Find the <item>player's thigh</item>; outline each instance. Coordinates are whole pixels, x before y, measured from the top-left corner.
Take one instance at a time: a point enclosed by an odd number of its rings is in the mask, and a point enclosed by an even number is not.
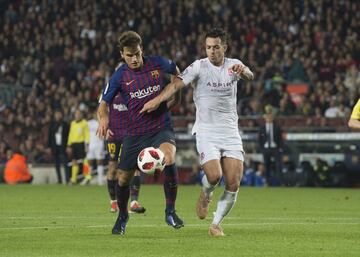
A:
[[[115,180],[117,177],[117,170],[118,162],[116,161],[109,160],[108,165],[108,169],[107,178],[110,180]]]
[[[232,157],[223,157],[221,160],[221,164],[226,185],[226,190],[232,191],[236,191],[239,187],[243,172],[243,161],[240,159]]]
[[[221,161],[217,159],[213,159],[204,163],[202,166],[207,178],[208,182],[213,185],[217,184],[220,180],[222,175],[222,168],[220,162]]]
[[[137,169],[137,157],[141,150],[150,145],[148,145],[149,143],[149,139],[145,136],[128,136],[124,138],[124,139],[120,153],[119,163],[118,168],[125,171],[131,171]]]
[[[159,147],[160,150],[164,153],[165,157],[166,165],[171,165],[176,162],[175,161],[176,147],[176,146],[170,143],[162,143]]]
[[[164,153],[165,157],[166,165],[170,165],[174,163],[175,163],[176,147],[175,136],[174,132],[170,129],[166,129],[166,130],[159,131],[159,132],[155,134],[151,140],[151,145],[157,148],[158,148]]]

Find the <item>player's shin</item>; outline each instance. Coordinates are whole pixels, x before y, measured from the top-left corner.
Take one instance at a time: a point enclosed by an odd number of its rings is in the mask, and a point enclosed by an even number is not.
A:
[[[212,224],[219,225],[227,214],[230,212],[233,207],[235,203],[237,198],[238,190],[235,192],[224,190],[224,191],[217,204],[217,208],[214,216]]]
[[[115,180],[109,180],[108,178],[107,182],[107,186],[109,195],[111,200],[116,200],[116,195],[115,190],[117,182],[116,178]]]
[[[204,192],[205,196],[207,199],[211,199],[213,193],[217,186],[219,182],[215,184],[211,184],[209,183],[206,175],[204,173],[204,176],[202,178],[202,191]]]
[[[166,201],[166,212],[171,212],[175,210],[175,203],[177,195],[178,181],[178,176],[177,169],[175,164],[171,164],[173,165],[166,166],[164,170],[165,179],[164,180],[164,190]]]
[[[115,189],[116,195],[119,211],[119,217],[122,216],[127,216],[128,214],[128,202],[130,194],[130,189],[129,185],[120,186],[117,182]]]
[[[130,191],[131,197],[130,195],[131,201],[138,201],[138,197],[140,189],[140,176],[138,175],[134,175],[134,177],[132,179],[130,187]]]

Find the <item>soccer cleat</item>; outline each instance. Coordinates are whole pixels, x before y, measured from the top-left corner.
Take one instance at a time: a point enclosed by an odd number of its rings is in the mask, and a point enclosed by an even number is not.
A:
[[[202,190],[200,194],[200,195],[196,204],[196,211],[197,215],[200,219],[204,219],[206,218],[208,214],[209,204],[211,200],[211,199],[206,197],[204,192]]]
[[[179,218],[174,209],[174,211],[169,212],[165,212],[165,220],[168,225],[174,227],[172,228],[178,229],[184,226],[184,222]]]
[[[208,232],[210,236],[218,237],[225,236],[225,235],[222,228],[219,225],[211,224],[210,228],[209,226],[209,230]]]
[[[116,221],[112,230],[112,234],[115,235],[124,235],[125,233],[126,225],[128,221],[129,217],[128,215],[124,216],[118,216],[118,217]]]
[[[118,210],[117,200],[111,200],[110,204],[111,202],[111,206],[110,211],[112,213],[116,213]]]
[[[143,213],[147,210],[143,207],[142,207],[138,201],[132,201],[130,204],[130,209],[129,213]]]

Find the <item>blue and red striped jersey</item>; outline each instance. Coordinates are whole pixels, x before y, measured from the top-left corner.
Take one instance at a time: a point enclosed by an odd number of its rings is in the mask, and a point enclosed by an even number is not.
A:
[[[128,118],[128,110],[122,98],[120,93],[118,93],[113,99],[111,103],[107,106],[109,106],[109,129],[113,132],[113,136],[110,137],[109,140],[123,141],[124,136],[125,138],[127,128]]]
[[[150,113],[139,113],[145,103],[159,95],[166,85],[164,81],[165,74],[171,74],[176,75],[176,66],[174,62],[163,57],[159,56],[148,56],[144,58],[144,64],[142,68],[138,70],[132,70],[125,64],[119,67],[113,74],[103,92],[102,99],[109,104],[119,92],[128,110],[127,129],[127,135],[142,135],[151,133],[155,133],[165,128],[172,128],[170,113],[165,102],[162,103],[157,110]]]

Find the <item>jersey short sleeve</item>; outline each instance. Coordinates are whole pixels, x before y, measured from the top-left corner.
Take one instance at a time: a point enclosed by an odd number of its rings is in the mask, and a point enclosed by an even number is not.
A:
[[[119,71],[116,71],[110,79],[104,89],[101,97],[100,100],[104,100],[105,102],[110,103],[117,93],[119,92],[120,88],[120,80]]]
[[[156,56],[154,57],[157,62],[160,66],[160,67],[165,73],[170,74],[176,75],[176,65],[173,61],[168,59],[161,56]]]
[[[195,80],[199,77],[200,69],[200,62],[201,61],[197,60],[194,62],[185,69],[179,76],[183,81],[184,84],[187,85],[194,81]]]
[[[360,98],[357,103],[354,107],[351,115],[351,119],[353,119],[360,120]]]

